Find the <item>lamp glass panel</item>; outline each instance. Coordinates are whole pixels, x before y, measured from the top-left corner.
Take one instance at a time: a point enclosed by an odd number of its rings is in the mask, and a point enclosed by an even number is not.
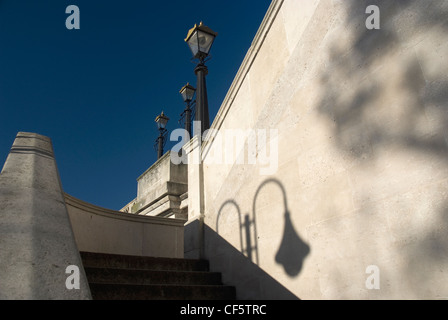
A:
[[[198,31],[196,30],[187,42],[194,57],[198,54],[199,50],[198,39]]]
[[[188,86],[185,90],[185,96],[184,101],[190,101],[194,99],[193,98],[195,91],[193,88],[189,87]],[[186,100],[185,99],[186,97]]]
[[[215,36],[214,36],[210,34],[199,30],[198,33],[198,39],[199,47],[199,51],[208,55],[209,52],[214,40]]]
[[[165,129],[167,123],[167,119],[165,118],[160,118],[158,124],[159,122],[159,128]]]
[[[181,93],[182,97],[185,102],[188,101],[189,101],[188,98],[187,93],[187,89],[184,89]]]

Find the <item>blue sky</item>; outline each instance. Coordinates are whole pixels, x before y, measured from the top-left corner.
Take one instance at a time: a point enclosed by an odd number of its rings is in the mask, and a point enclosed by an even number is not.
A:
[[[73,196],[106,208],[119,209],[136,197],[137,187],[136,178],[155,162],[157,155],[153,148],[158,133],[154,119],[163,110],[170,119],[168,130],[179,128],[178,120],[184,106],[179,90],[186,82],[196,84],[191,54],[184,39],[189,29],[201,21],[219,34],[212,48],[212,59],[207,63],[209,70],[207,81],[211,122],[214,118],[269,6],[270,0],[153,1],[133,0],[124,1],[82,0],[0,0],[0,167],[2,167],[18,131],[33,132],[49,136],[52,140],[64,190]],[[65,10],[68,5],[77,5],[80,10],[80,30],[68,30],[65,26],[66,15]]]

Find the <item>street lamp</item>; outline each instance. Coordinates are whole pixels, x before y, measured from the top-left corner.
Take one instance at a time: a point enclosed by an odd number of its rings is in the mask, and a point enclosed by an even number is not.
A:
[[[179,92],[182,96],[183,100],[188,104],[192,101],[195,93],[196,89],[188,83],[184,86],[183,86]]]
[[[157,149],[158,153],[158,159],[162,158],[163,152],[163,148],[166,142],[165,136],[167,132],[166,125],[169,119],[164,113],[162,110],[162,113],[156,117],[155,121],[157,124],[159,131],[159,136],[156,140]]]
[[[193,99],[196,89],[188,83],[186,84],[188,85],[183,86],[179,92],[182,96],[183,99],[186,104],[186,108],[185,109],[181,115],[182,118],[185,117],[185,129],[188,133],[188,134],[191,139],[191,121],[192,105],[194,104]]]
[[[198,59],[199,61],[194,71],[197,77],[197,82],[196,103],[197,103],[195,120],[199,121],[201,129],[200,130],[201,135],[206,130],[210,128],[210,124],[208,106],[208,101],[207,97],[205,76],[208,74],[208,69],[205,65],[206,59],[209,55],[210,50],[212,46],[217,33],[205,25],[201,22],[199,25],[195,25],[192,29],[190,29],[185,40],[190,48],[194,59]]]
[[[202,63],[208,55],[215,38],[218,34],[208,27],[201,22],[199,26],[195,24],[195,26],[191,29],[189,31],[185,40],[189,46],[194,58],[198,58]]]

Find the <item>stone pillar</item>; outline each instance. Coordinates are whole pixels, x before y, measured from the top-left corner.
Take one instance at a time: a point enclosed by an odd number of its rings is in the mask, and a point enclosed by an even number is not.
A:
[[[64,199],[58,171],[54,157],[51,139],[37,134],[19,132],[14,142],[9,155],[0,174],[0,299],[37,299],[41,300],[56,299],[90,299],[91,295],[71,226]],[[66,284],[67,278],[75,275],[74,271],[67,270],[67,266],[77,266],[79,271],[79,289],[67,289]],[[70,285],[77,282],[68,281]]]
[[[188,161],[188,220],[185,226],[184,234],[185,234],[184,242],[185,246],[185,258],[204,258],[204,230],[203,226],[204,220],[204,193],[203,166],[201,156],[201,135],[196,135],[183,147],[186,152]]]
[[[182,201],[181,197],[187,192],[187,164],[175,164],[171,161],[170,152],[167,152],[137,179],[138,183],[138,189],[136,201],[130,213],[135,213],[141,215],[146,215],[164,217],[170,217],[180,219],[186,219],[187,213],[183,211],[180,207]]]

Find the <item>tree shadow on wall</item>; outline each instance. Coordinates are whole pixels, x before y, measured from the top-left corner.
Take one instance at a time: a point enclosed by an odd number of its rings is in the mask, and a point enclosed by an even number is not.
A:
[[[319,113],[333,123],[333,140],[338,149],[360,163],[373,163],[387,152],[410,152],[409,161],[411,165],[414,157],[430,156],[427,168],[441,168],[447,164],[448,152],[446,143],[448,123],[448,78],[446,74],[446,38],[441,38],[448,33],[448,6],[446,1],[401,0],[397,1],[363,0],[347,0],[342,3],[346,8],[346,19],[342,22],[341,29],[351,32],[352,46],[348,48],[341,46],[339,40],[329,45],[330,61],[318,75],[323,91],[317,106]],[[448,247],[447,237],[439,230],[447,226],[446,209],[442,206],[432,211],[425,207],[426,221],[430,221],[440,215],[440,223],[436,223],[416,240],[409,230],[409,238],[401,240],[407,244],[400,250],[408,261],[402,271],[412,279],[422,278],[418,285],[429,281],[431,272],[436,273],[435,268],[429,267],[429,261],[441,265]],[[381,30],[369,30],[364,26],[366,17],[365,8],[373,4],[381,9]],[[376,212],[375,203],[369,202],[370,194],[364,190],[359,199],[364,200],[362,212]],[[427,179],[425,193],[441,196]],[[423,290],[415,286],[416,296],[421,296]],[[424,184],[416,179],[414,189]],[[434,200],[428,197],[427,202],[435,207]],[[424,274],[421,267],[426,266]],[[400,176],[393,179],[405,179]],[[437,181],[442,177],[434,177]]]
[[[446,104],[448,100],[448,78],[426,79],[421,65],[435,63],[413,55],[415,43],[432,38],[420,35],[414,39],[414,33],[444,33],[448,32],[447,6],[441,2],[436,4],[432,1],[425,2],[417,0],[389,1],[368,0],[349,0],[343,3],[347,9],[347,18],[345,22],[345,30],[353,30],[353,41],[350,50],[336,43],[330,44],[330,62],[319,76],[324,91],[318,105],[318,111],[334,122],[334,130],[337,146],[355,158],[372,157],[384,146],[403,146],[424,152],[431,152],[441,157],[446,157],[446,143],[443,132],[433,132],[422,134],[422,127],[428,116],[426,106],[432,106],[430,117],[435,117],[444,131],[448,124],[448,117],[446,113]],[[369,30],[364,26],[366,17],[365,8],[372,3],[379,6],[381,14],[381,30]],[[401,95],[402,101],[396,99],[393,106],[387,106],[380,98],[392,94]],[[400,113],[393,114],[393,108],[397,109]],[[409,10],[409,13],[402,14],[404,10]],[[408,22],[402,16],[408,17]]]
[[[224,280],[237,287],[238,298],[247,299],[299,299],[271,276],[260,268],[259,252],[256,215],[256,203],[261,190],[268,184],[277,185],[282,192],[283,197],[284,223],[282,239],[274,257],[275,262],[281,266],[288,277],[297,277],[302,269],[304,260],[310,252],[310,247],[298,235],[291,220],[291,215],[287,205],[286,192],[281,182],[276,179],[267,179],[257,189],[253,199],[252,216],[245,214],[243,219],[238,203],[233,200],[228,200],[223,203],[218,213],[216,225],[216,232],[206,226],[205,233],[208,255],[210,259],[211,267],[222,272]],[[227,205],[235,208],[238,222],[240,249],[236,248],[220,236],[220,220],[223,210]]]

